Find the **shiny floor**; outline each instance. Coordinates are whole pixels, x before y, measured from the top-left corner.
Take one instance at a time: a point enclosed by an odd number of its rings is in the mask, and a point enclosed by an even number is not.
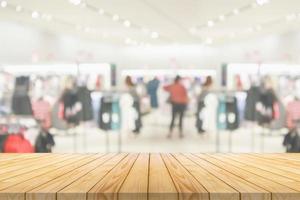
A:
[[[168,124],[171,118],[166,113],[154,112],[143,117],[143,128],[140,134],[136,136],[132,133],[126,132],[121,132],[121,144],[120,146],[119,132],[105,132],[95,128],[85,128],[81,126],[76,129],[77,137],[73,134],[65,135],[59,135],[55,136],[56,145],[52,152],[61,153],[83,153],[106,152],[163,152],[192,152],[211,153],[215,152],[228,153],[247,153],[254,152],[277,153],[285,152],[285,148],[282,146],[283,134],[276,132],[269,133],[262,136],[260,128],[243,127],[233,132],[221,131],[217,133],[208,133],[202,136],[198,134],[195,128],[195,120],[193,116],[186,117],[184,124],[184,138],[179,138],[178,132],[174,131],[173,137],[170,139],[167,138],[168,130]]]

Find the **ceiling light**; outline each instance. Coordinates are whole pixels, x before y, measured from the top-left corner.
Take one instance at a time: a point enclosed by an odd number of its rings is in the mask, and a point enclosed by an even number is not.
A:
[[[157,39],[159,36],[160,35],[156,32],[152,32],[151,35],[151,36],[153,39]]]
[[[236,16],[237,15],[239,14],[239,10],[238,9],[234,9],[233,12]]]
[[[79,5],[81,2],[81,0],[70,0],[68,1],[74,5]]]
[[[32,18],[35,19],[39,18],[39,13],[37,11],[33,11],[35,12],[32,12]]]
[[[17,7],[16,5],[16,10],[17,12],[21,12],[22,10],[22,8],[19,4]]]
[[[101,16],[102,15],[104,14],[104,10],[103,9],[99,9],[98,12]]]
[[[219,18],[220,21],[224,21],[225,20],[225,16],[224,15],[220,15]]]
[[[130,27],[131,26],[131,22],[127,20],[125,20],[123,24],[124,24],[125,27]]]
[[[214,21],[210,20],[207,22],[207,26],[209,27],[213,27],[214,25]]]
[[[1,1],[1,7],[4,8],[7,6],[7,2],[5,1]]]
[[[257,5],[260,5],[261,6],[270,2],[270,0],[256,0]]]
[[[113,15],[113,19],[112,17],[113,21],[118,21],[120,17],[117,15]]]

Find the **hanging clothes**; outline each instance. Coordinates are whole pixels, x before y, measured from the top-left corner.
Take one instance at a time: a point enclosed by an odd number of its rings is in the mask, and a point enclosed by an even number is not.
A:
[[[122,128],[121,126],[122,131],[126,132],[131,131],[135,129],[135,122],[136,112],[132,105],[133,105],[134,100],[132,96],[130,94],[126,93],[124,94],[122,94],[120,98],[121,117],[122,123],[121,121]]]
[[[42,123],[44,127],[49,128],[51,127],[51,107],[50,103],[43,99],[38,99],[40,100],[34,101],[32,102],[32,106],[33,114],[34,118]]]
[[[66,121],[62,120],[63,118],[64,120],[63,115],[63,110],[62,108],[62,113],[61,115],[63,116],[59,117],[59,111],[60,105],[61,105],[63,104],[58,101],[53,105],[51,115],[51,119],[52,127],[60,130],[65,130],[67,129],[67,125]]]
[[[105,130],[111,130],[112,114],[112,98],[110,97],[103,96],[101,99],[99,114],[99,119],[98,124],[100,129]]]
[[[80,121],[80,113],[82,110],[82,105],[78,98],[76,90],[66,90],[63,95],[62,97],[63,109],[63,116],[65,120],[66,120],[68,124],[78,125]]]
[[[300,100],[296,100],[289,103],[288,104],[286,110],[286,124],[287,126],[290,130],[296,128],[297,126],[297,121],[299,121],[300,119]]]
[[[8,136],[7,134],[1,134],[0,137],[0,153],[3,153],[4,151],[4,145],[6,140]]]
[[[225,96],[221,96],[223,97],[219,97],[219,102],[217,112],[217,128],[220,130],[226,130],[227,128],[227,118],[226,114],[227,116],[226,109],[226,101]]]
[[[257,121],[257,118],[256,105],[260,98],[260,88],[256,86],[252,86],[247,92],[246,102],[245,105],[245,109],[244,116],[245,120],[252,121]]]
[[[159,107],[158,100],[157,91],[159,87],[160,83],[158,79],[156,78],[148,82],[147,87],[147,92],[150,97],[150,101],[152,109],[153,108],[157,108]]]
[[[239,128],[239,112],[238,108],[237,99],[235,96],[229,96],[231,97],[227,97],[226,102],[226,126],[227,130],[237,130],[235,129]]]
[[[196,125],[198,132],[198,133],[202,133],[206,131],[204,129],[203,126],[203,114],[202,112],[205,106],[205,97],[210,93],[206,90],[203,90],[200,94],[197,99],[197,103],[196,120]]]
[[[274,118],[274,105],[277,101],[277,99],[273,91],[274,90],[268,89],[270,90],[261,91],[260,95],[259,100],[256,105],[257,116],[257,120],[260,125],[266,124],[270,124],[271,122]]]
[[[77,92],[77,96],[78,100],[81,104],[82,105],[82,109],[80,112],[80,120],[83,121],[89,121],[93,119],[93,107],[92,102],[91,93],[86,86],[81,86],[83,87],[78,87]]]
[[[32,115],[32,108],[30,99],[28,93],[29,91],[30,81],[29,77],[21,76],[22,77],[17,77],[15,83],[15,87],[12,99],[12,110],[14,114],[19,115]]]
[[[223,130],[234,130],[238,128],[239,126],[239,112],[238,108],[237,99],[235,96],[233,96],[224,95],[219,98],[218,113],[218,122],[217,120],[218,125],[218,129]]]
[[[210,132],[214,132],[216,131],[217,123],[217,115],[218,103],[218,99],[216,95],[212,93],[209,93],[205,98],[204,102],[205,106],[202,111],[203,129],[206,131]]]
[[[299,153],[300,151],[300,137],[296,129],[292,129],[294,130],[290,130],[288,134],[286,134],[284,138],[283,145],[284,146],[286,147],[286,152],[289,153]]]
[[[47,131],[41,131],[38,136],[36,140],[35,147],[35,152],[38,153],[50,153],[52,152],[52,148],[55,146],[55,142],[52,134]]]
[[[119,130],[121,127],[121,114],[120,110],[119,99],[115,98],[111,96],[102,96],[100,105],[101,104],[99,112],[99,123],[98,121],[99,128],[101,128],[103,130]]]
[[[10,136],[9,134],[4,144],[4,153],[34,153],[34,149],[30,142],[25,139],[22,134],[11,134]]]

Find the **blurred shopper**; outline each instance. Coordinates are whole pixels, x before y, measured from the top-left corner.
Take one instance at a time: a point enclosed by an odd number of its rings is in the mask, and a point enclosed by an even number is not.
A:
[[[134,133],[139,134],[142,126],[141,114],[140,105],[140,99],[138,93],[137,95],[137,90],[135,85],[132,80],[130,76],[127,76],[125,80],[125,83],[127,87],[129,93],[132,97],[133,99],[133,105],[132,105],[135,110],[134,121],[135,127],[133,131]]]
[[[172,105],[172,118],[170,126],[170,131],[168,137],[169,138],[173,137],[172,136],[173,130],[177,116],[179,116],[179,124],[180,138],[183,138],[183,119],[186,108],[188,101],[188,97],[186,88],[185,88],[181,82],[181,78],[180,76],[176,76],[174,83],[170,85],[164,87],[164,89],[170,93],[170,102]]]
[[[203,128],[203,120],[202,111],[205,106],[205,99],[206,97],[209,93],[211,89],[213,82],[212,78],[213,77],[210,76],[206,77],[206,80],[202,86],[202,88],[201,92],[197,98],[197,104],[196,121],[196,126],[199,134],[203,134],[205,131]]]

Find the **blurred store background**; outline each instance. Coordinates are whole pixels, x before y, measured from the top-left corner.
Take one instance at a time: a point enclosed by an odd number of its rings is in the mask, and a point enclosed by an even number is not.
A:
[[[187,0],[183,1],[171,0],[78,0],[0,0],[0,152],[54,152],[58,153],[73,152],[233,152],[300,152],[300,138],[297,133],[300,125],[300,0]]]

